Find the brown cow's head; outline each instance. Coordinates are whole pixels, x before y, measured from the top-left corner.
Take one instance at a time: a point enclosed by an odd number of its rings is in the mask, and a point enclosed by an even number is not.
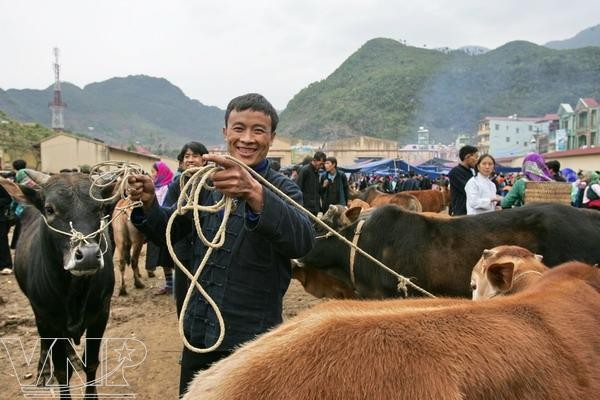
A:
[[[42,231],[40,239],[46,243],[51,243],[48,249],[56,249],[62,258],[63,262],[63,268],[76,276],[93,274],[104,266],[104,253],[110,250],[107,229],[102,229],[109,220],[105,219],[109,211],[104,204],[90,197],[90,189],[91,183],[88,174],[60,174],[51,176],[36,171],[28,170],[27,174],[38,186],[32,187],[17,184],[11,181],[5,180],[0,181],[9,194],[18,202],[32,206],[42,215],[39,227]],[[101,190],[93,190],[94,197],[101,198],[105,195],[109,195],[113,188],[106,187]],[[27,223],[35,223],[36,219],[27,219]],[[33,209],[26,213],[37,213]]]
[[[535,254],[524,248],[517,246],[499,246],[489,250],[487,249],[483,251],[483,255],[473,269],[471,279],[471,284],[473,300],[488,299],[500,295],[504,295],[517,292],[521,290],[540,277],[542,273],[546,271],[547,267],[541,262],[542,256]]]

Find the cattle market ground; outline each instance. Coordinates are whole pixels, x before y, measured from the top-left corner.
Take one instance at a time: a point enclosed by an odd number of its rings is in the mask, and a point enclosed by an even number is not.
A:
[[[134,289],[130,269],[126,274],[129,294],[126,298],[116,296],[119,285],[115,285],[115,294],[112,299],[111,313],[105,336],[112,339],[105,341],[105,366],[107,371],[117,371],[113,374],[108,373],[98,393],[112,394],[119,398],[158,399],[177,399],[179,368],[178,361],[182,345],[178,333],[174,301],[171,296],[156,296],[152,294],[163,283],[162,270],[158,269],[156,278],[148,278],[144,269],[142,273],[146,289]],[[31,307],[19,288],[14,275],[0,277],[0,345],[0,399],[25,399],[20,385],[34,385],[39,348],[34,348],[37,342],[37,331]],[[284,317],[288,318],[321,301],[305,292],[297,280],[293,280],[284,300]],[[81,382],[75,375],[70,382],[72,387]],[[74,398],[81,398],[80,392],[76,389],[71,391]],[[51,398],[53,392],[45,391],[47,398]],[[27,365],[26,357],[32,357],[31,362]],[[18,348],[20,338],[23,349]]]

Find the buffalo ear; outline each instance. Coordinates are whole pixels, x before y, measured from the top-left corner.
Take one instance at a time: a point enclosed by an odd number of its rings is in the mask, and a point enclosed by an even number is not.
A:
[[[34,206],[40,210],[43,208],[42,200],[41,191],[32,188],[24,185],[20,185],[10,180],[0,177],[0,183],[12,198],[18,202],[24,204],[29,204]]]
[[[513,280],[514,270],[515,267],[513,262],[508,262],[506,263],[499,263],[493,264],[489,266],[486,272],[486,277],[491,286],[495,289],[500,292],[506,292],[511,288]]]
[[[362,210],[362,208],[360,207],[353,207],[347,210],[346,210],[345,214],[348,219],[351,223],[356,221],[359,217]]]

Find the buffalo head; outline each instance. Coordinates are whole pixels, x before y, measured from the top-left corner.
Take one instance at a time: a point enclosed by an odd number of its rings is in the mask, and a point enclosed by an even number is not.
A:
[[[34,214],[25,218],[25,224],[39,224],[41,245],[49,252],[57,252],[56,256],[62,258],[63,269],[76,276],[90,275],[104,267],[104,254],[111,249],[106,225],[110,212],[109,206],[98,201],[90,196],[91,181],[88,174],[59,174],[51,176],[32,170],[25,170],[35,185],[20,185],[8,180],[0,181],[9,194],[18,202],[28,205],[25,215]],[[92,188],[92,195],[96,198],[106,197],[114,188],[106,187],[102,189]]]

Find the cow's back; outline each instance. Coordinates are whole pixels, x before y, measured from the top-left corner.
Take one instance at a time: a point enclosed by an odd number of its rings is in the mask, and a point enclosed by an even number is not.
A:
[[[556,204],[541,204],[477,215],[446,219],[429,218],[392,207],[376,209],[363,227],[359,243],[361,248],[404,276],[411,278],[416,284],[437,295],[470,296],[470,276],[472,267],[476,264],[483,251],[501,245],[516,245],[526,248],[534,253],[543,255],[545,264],[551,267],[567,261],[575,260],[593,264],[600,264],[600,213]],[[355,266],[358,293],[368,297],[385,297],[398,295],[396,278],[363,257],[358,256]],[[409,288],[409,293],[418,294]]]

